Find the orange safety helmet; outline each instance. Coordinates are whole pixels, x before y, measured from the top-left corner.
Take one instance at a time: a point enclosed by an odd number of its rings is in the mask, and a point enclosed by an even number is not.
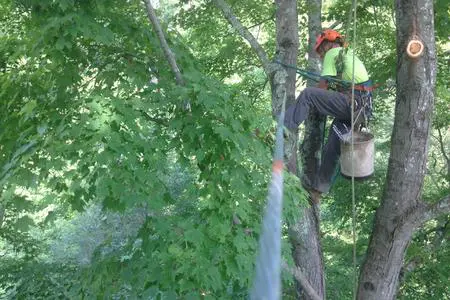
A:
[[[316,42],[314,48],[316,52],[322,43],[326,40],[332,42],[339,38],[341,38],[342,40],[343,36],[340,33],[332,29],[326,29],[316,38]]]

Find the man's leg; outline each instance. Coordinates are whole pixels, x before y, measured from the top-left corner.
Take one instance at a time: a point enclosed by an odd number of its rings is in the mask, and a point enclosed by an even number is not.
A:
[[[320,114],[325,115],[329,115],[335,118],[346,120],[351,118],[351,108],[348,102],[347,96],[341,93],[312,87],[304,89],[297,99],[296,103],[290,106],[286,111],[284,125],[290,129],[296,129],[307,117],[311,107],[315,107]]]
[[[324,146],[323,154],[321,160],[321,166],[320,164],[319,172],[316,177],[315,189],[322,193],[327,193],[331,187],[333,177],[335,174],[341,152],[340,149],[340,140],[337,134],[333,129],[334,124],[341,132],[345,132],[345,128],[344,123],[347,127],[351,126],[348,123],[335,119],[332,123],[329,130],[329,134],[327,142]]]

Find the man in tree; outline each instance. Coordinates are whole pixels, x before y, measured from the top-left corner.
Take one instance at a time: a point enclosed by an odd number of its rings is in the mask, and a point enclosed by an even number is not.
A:
[[[327,142],[324,146],[324,154],[321,159],[321,165],[312,186],[306,186],[314,203],[319,203],[320,195],[329,191],[340,155],[340,141],[336,130],[344,132],[351,127],[351,82],[353,78],[353,62],[354,60],[355,100],[355,109],[360,109],[364,97],[370,97],[369,87],[370,83],[369,77],[365,67],[358,57],[353,57],[352,51],[345,51],[343,38],[336,30],[326,29],[317,37],[315,49],[323,61],[323,69],[318,87],[309,87],[303,90],[297,99],[295,104],[291,105],[286,111],[285,120],[285,126],[290,129],[295,129],[306,119],[311,108],[315,108],[319,114],[330,116],[334,117]]]

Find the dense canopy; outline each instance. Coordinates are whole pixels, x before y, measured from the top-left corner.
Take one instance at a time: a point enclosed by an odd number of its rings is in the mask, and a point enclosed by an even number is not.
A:
[[[246,299],[251,287],[262,218],[270,177],[275,128],[272,112],[271,83],[257,54],[211,1],[163,0],[151,1],[171,51],[185,83],[177,82],[142,1],[92,0],[2,0],[0,4],[0,299]],[[365,259],[376,211],[382,201],[391,148],[398,86],[395,7],[387,0],[365,1],[358,2],[356,52],[363,59],[373,81],[379,84],[374,100],[375,112],[369,127],[376,137],[375,175],[369,180],[356,184],[356,257],[359,268]],[[437,66],[432,125],[428,145],[426,172],[420,198],[426,204],[448,197],[450,180],[449,77],[450,47],[448,42],[449,12],[446,1],[436,0],[434,14]],[[448,281],[450,275],[449,214],[443,214],[429,220],[414,233],[401,268],[397,298],[402,299],[444,299],[450,297]],[[337,174],[332,190],[321,202],[320,231],[325,269],[327,299],[351,299],[353,290],[351,182]],[[227,1],[235,15],[272,60],[277,51],[276,5],[269,0]],[[306,193],[296,175],[285,171],[282,246],[284,260],[294,265],[288,227],[303,217],[302,209],[309,206]],[[351,1],[340,0],[322,2],[322,27],[337,25],[336,29],[346,32]],[[299,44],[297,62],[299,68],[308,69],[308,1],[297,1]],[[296,299],[296,285],[291,273],[283,271],[283,299]],[[296,77],[296,94],[307,85],[304,78]],[[300,141],[306,136],[301,126]]]

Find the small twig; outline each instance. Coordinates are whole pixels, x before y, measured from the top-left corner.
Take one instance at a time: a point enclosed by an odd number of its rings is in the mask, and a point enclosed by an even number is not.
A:
[[[334,29],[342,23],[339,21],[337,21],[335,22],[331,25],[329,27],[330,29]]]
[[[5,207],[4,209],[3,205],[0,204],[0,228],[2,227],[4,215],[5,213]]]
[[[269,80],[270,79],[266,78],[262,88],[260,89],[259,90],[256,96],[253,99],[252,104],[253,106],[264,91]]]
[[[270,21],[274,19],[275,14],[274,12],[271,16],[271,17],[268,18],[263,20],[258,23],[255,24],[248,27],[247,28],[247,29],[251,29],[253,28],[261,25],[268,21]]]
[[[419,204],[405,219],[400,226],[400,230],[409,228],[412,224],[413,228],[419,227],[429,220],[436,218],[441,215],[450,213],[450,194],[445,196],[435,203],[430,205],[426,204],[423,202],[419,202]]]
[[[377,29],[379,32],[379,27],[377,15],[377,12],[375,3],[372,3],[373,8],[374,12],[374,16],[376,24]]]
[[[441,151],[446,161],[448,170],[450,170],[450,158],[448,156],[444,146],[443,137],[440,128],[437,129],[438,133],[438,137],[439,135],[438,141],[440,145]],[[447,175],[450,176],[450,174]]]

